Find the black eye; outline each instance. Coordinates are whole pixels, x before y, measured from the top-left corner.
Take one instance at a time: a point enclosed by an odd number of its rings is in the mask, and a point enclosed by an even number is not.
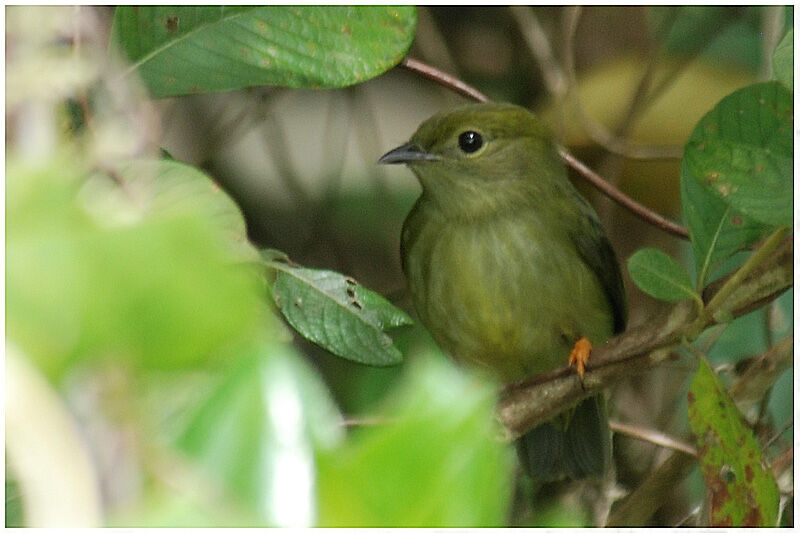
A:
[[[467,131],[460,134],[458,139],[459,147],[466,153],[473,153],[480,149],[483,143],[482,137],[479,133],[472,131]]]

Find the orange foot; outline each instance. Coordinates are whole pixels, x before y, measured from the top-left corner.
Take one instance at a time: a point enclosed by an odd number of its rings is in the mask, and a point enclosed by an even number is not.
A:
[[[590,355],[592,348],[590,341],[586,338],[582,336],[575,344],[570,354],[568,363],[570,367],[574,366],[578,374],[582,379],[585,372],[585,367]]]

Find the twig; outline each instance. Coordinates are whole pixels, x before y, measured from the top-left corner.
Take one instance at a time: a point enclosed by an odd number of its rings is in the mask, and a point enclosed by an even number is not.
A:
[[[701,512],[703,506],[703,502],[694,507],[687,515],[672,526],[675,528],[680,527],[691,519],[696,516]]]
[[[656,430],[649,428],[627,424],[616,420],[610,420],[609,423],[612,431],[666,448],[682,452],[692,456],[697,456],[697,452],[695,448],[687,443]]]
[[[688,231],[681,226],[650,210],[626,195],[588,167],[562,147],[559,151],[559,155],[564,159],[566,163],[607,196],[649,223],[679,237],[688,238]],[[480,102],[486,102],[490,101],[484,94],[460,80],[434,67],[407,56],[401,63],[402,67],[419,74],[439,84],[465,96]]]
[[[723,306],[730,295],[753,270],[770,256],[775,249],[783,242],[784,238],[788,232],[788,228],[782,227],[773,232],[763,243],[747,260],[744,265],[735,272],[714,296],[702,311],[698,318],[694,328],[692,328],[698,334],[719,310]],[[691,335],[696,333],[692,330]]]
[[[515,20],[527,44],[530,51],[539,64],[545,84],[549,92],[557,98],[563,97],[567,92],[568,84],[564,73],[553,55],[549,41],[531,6],[510,6],[510,13]]]
[[[685,239],[689,237],[688,230],[637,202],[625,194],[612,184],[587,166],[564,148],[560,146],[559,153],[566,163],[604,194],[630,211],[645,221],[671,234]]]
[[[767,449],[778,440],[782,434],[792,427],[793,423],[793,419],[791,419],[778,431],[764,444],[763,449]]]
[[[569,94],[581,121],[583,128],[592,140],[610,152],[632,159],[680,159],[682,155],[682,147],[677,146],[643,146],[633,145],[626,139],[609,131],[586,112],[577,90],[577,80],[575,63],[574,42],[577,31],[577,24],[582,10],[580,6],[573,6],[565,10],[566,21],[565,54],[564,60]],[[651,61],[647,72],[641,81],[634,99],[634,104],[624,122],[629,123],[643,97],[644,86],[649,84],[654,61]]]
[[[481,92],[457,78],[434,67],[416,59],[406,56],[400,64],[403,68],[421,75],[429,79],[462,95],[480,102],[490,102],[489,98]]]

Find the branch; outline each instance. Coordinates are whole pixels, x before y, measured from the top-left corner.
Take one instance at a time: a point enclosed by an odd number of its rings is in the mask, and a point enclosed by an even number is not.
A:
[[[559,154],[565,162],[605,195],[645,221],[669,233],[682,238],[689,238],[689,233],[685,228],[664,217],[632,199],[608,181],[584,164],[564,148],[560,146]]]
[[[686,299],[663,311],[641,325],[611,339],[594,350],[582,382],[575,372],[566,366],[548,373],[533,376],[507,386],[502,392],[498,409],[498,417],[508,431],[509,438],[516,438],[540,423],[552,418],[565,409],[622,379],[663,362],[696,324],[697,316],[696,304]],[[787,238],[777,250],[749,275],[730,294],[723,307],[733,317],[741,316],[777,297],[793,284],[793,242]],[[704,293],[706,302],[714,297],[730,276],[710,285]],[[717,323],[715,318],[709,318],[704,328]]]
[[[482,103],[491,101],[488,97],[476,89],[457,78],[449,74],[423,62],[407,56],[401,61],[400,65],[406,69],[421,75],[437,83],[462,95]]]
[[[697,456],[697,451],[695,447],[687,443],[656,430],[649,428],[628,424],[615,420],[609,420],[609,425],[612,431],[616,433],[654,444],[658,446],[682,452],[691,456]]]
[[[642,205],[626,195],[563,148],[559,148],[559,154],[565,162],[599,190],[611,199],[649,223],[679,237],[688,238],[688,230]],[[416,73],[462,95],[477,101],[486,103],[490,101],[488,97],[476,89],[457,78],[434,67],[418,60],[406,56],[400,64],[403,68]]]

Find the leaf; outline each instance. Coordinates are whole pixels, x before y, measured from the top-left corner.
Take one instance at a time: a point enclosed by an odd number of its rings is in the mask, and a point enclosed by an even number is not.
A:
[[[315,451],[334,447],[343,437],[341,418],[322,381],[290,347],[268,342],[241,359],[241,364],[209,397],[197,410],[192,420],[178,440],[178,446],[200,462],[213,477],[246,508],[255,510],[252,518],[240,517],[237,523],[227,524],[239,527],[253,525],[309,527],[313,525],[316,503],[315,487]]]
[[[199,214],[229,245],[231,250],[243,260],[258,260],[258,253],[248,239],[246,223],[241,210],[234,200],[209,177],[195,168],[177,161],[160,159],[162,160],[138,160],[121,164],[119,170],[120,177],[124,180],[128,195],[135,193],[140,203],[138,207],[148,215],[155,217],[171,217],[184,213]]]
[[[698,286],[704,287],[719,264],[736,252],[745,248],[764,237],[770,227],[752,220],[735,210],[688,175],[684,165],[681,170],[681,198],[684,216],[686,220],[693,249],[698,282]]]
[[[682,173],[694,180],[735,210],[758,222],[775,226],[791,226],[793,213],[793,105],[791,93],[778,82],[766,82],[745,87],[726,97],[701,119],[692,134],[685,148]]]
[[[261,85],[270,85],[298,88],[336,88],[363,82],[384,72],[398,63],[411,45],[416,25],[416,8],[409,6],[222,6],[119,6],[115,12],[112,42],[116,42],[149,87],[154,97],[162,97],[232,90]]]
[[[770,471],[765,465],[759,444],[735,407],[724,387],[705,360],[701,360],[699,368],[693,379],[688,393],[690,426],[697,439],[698,450],[702,476],[710,493],[711,525],[717,527],[776,526],[779,500],[778,488]]]
[[[184,165],[159,161],[182,176],[171,176],[188,186],[177,188],[169,201],[158,180],[158,171],[152,187],[125,189],[98,178],[81,183],[79,174],[69,161],[54,162],[36,169],[12,163],[9,167],[8,213],[21,215],[9,218],[6,247],[7,333],[50,377],[56,377],[72,360],[112,356],[137,368],[173,368],[224,361],[224,347],[255,332],[264,306],[258,295],[258,280],[255,273],[233,263],[239,258],[226,245],[226,231],[211,214],[218,212],[188,193],[197,189],[192,180],[208,182],[208,178]],[[124,178],[136,182],[132,175],[154,169],[146,162],[142,167],[132,163],[124,172]]]
[[[389,328],[413,323],[409,316],[377,294],[357,284],[353,279],[331,271],[310,269],[273,262],[267,264],[278,271],[272,287],[273,298],[287,321],[305,338],[341,357],[361,363],[382,366],[397,364],[402,361],[402,355],[384,331]]]
[[[688,298],[698,298],[688,274],[684,268],[670,256],[659,250],[651,248],[643,248],[634,253],[628,260],[628,269],[632,279],[641,290],[658,299],[669,301],[676,301]]]
[[[793,28],[790,28],[776,48],[773,54],[773,78],[782,83],[791,90],[793,90],[794,67],[793,56]]]
[[[443,358],[431,357],[413,366],[390,403],[381,410],[379,425],[361,428],[342,446],[322,453],[318,463],[319,527],[458,527],[503,526],[506,520],[513,484],[513,456],[511,448],[499,438],[499,428],[494,422],[495,386],[465,375]]]
[[[690,59],[700,54],[717,66],[731,65],[754,73],[762,66],[764,58],[762,50],[763,36],[761,32],[762,21],[766,15],[764,6],[747,6],[697,5],[693,6],[649,6],[646,10],[654,38],[661,42],[670,55]]]

